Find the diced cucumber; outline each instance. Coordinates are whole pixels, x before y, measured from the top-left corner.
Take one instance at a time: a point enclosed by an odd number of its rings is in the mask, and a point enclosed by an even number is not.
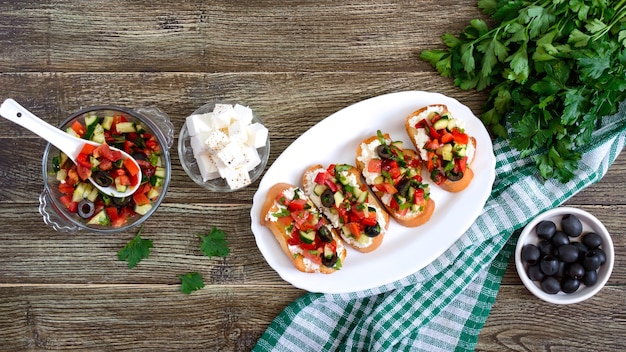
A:
[[[351,231],[350,230],[347,225],[343,225],[342,228],[342,232],[347,236],[352,235]]]
[[[66,179],[67,177],[67,170],[65,169],[60,169],[56,174],[56,180],[58,181],[62,181]]]
[[[161,178],[165,178],[165,168],[161,167],[157,167],[155,170],[155,171],[154,175]]]
[[[367,200],[368,196],[368,192],[366,191],[361,191],[361,192],[357,198],[357,202],[359,203],[363,203]]]
[[[445,144],[439,150],[443,159],[443,160],[450,161],[451,161],[453,157],[452,152],[452,144]]]
[[[443,129],[448,127],[448,119],[446,118],[441,118],[434,123],[433,126],[434,129],[437,130]]]
[[[133,122],[120,122],[116,124],[116,128],[117,132],[122,133],[129,133],[136,132],[136,130],[135,126]]]
[[[392,145],[399,149],[403,149],[403,142],[401,141],[394,141],[393,140]]]
[[[327,245],[325,245],[323,254],[326,259],[332,259],[335,254],[331,247]]]
[[[144,215],[153,207],[151,203],[147,203],[149,204],[139,205],[135,205],[135,207],[134,209],[137,214]]]
[[[86,198],[93,202],[95,202],[99,193],[99,192],[98,188],[94,187],[93,187],[91,191],[87,196]]]
[[[84,197],[86,183],[80,182],[76,187],[72,195],[72,201],[75,202],[80,202]]]
[[[115,186],[117,191],[120,192],[126,192],[127,188],[127,185],[124,185],[120,184],[120,177],[116,177],[115,180]]]
[[[452,131],[456,126],[457,128],[456,120],[452,118],[451,117],[448,121],[448,123],[447,127],[448,131]]]
[[[97,124],[94,129],[91,139],[93,141],[99,143],[103,143],[105,142],[104,129],[102,125],[101,124]]]
[[[97,123],[98,119],[98,117],[94,114],[96,113],[88,113],[85,117],[85,123],[87,127]]]
[[[60,155],[60,161],[59,165],[62,167],[67,161],[68,160],[68,156],[64,153],[61,152]]]
[[[300,239],[303,243],[310,244],[314,242],[315,238],[315,232],[313,231],[299,231],[299,235]]]
[[[135,125],[136,131],[136,132],[141,133],[146,132],[147,130],[143,123],[138,123]]]
[[[455,144],[454,148],[453,149],[454,155],[455,155],[462,158],[466,156],[466,145]]]
[[[103,209],[91,218],[88,222],[89,225],[108,225],[110,224],[110,220],[107,215],[104,209]]]
[[[66,134],[67,133],[75,137],[80,138],[80,136],[70,127],[69,126],[66,130]]]
[[[88,198],[88,197],[92,191],[93,191],[94,187],[91,183],[85,183],[85,184],[82,196],[83,199]]]
[[[92,170],[94,168],[97,168],[100,164],[100,160],[92,156],[90,156],[89,159],[91,166]]]
[[[148,191],[147,196],[148,198],[152,200],[157,199],[160,194],[160,192],[154,188],[152,188]]]
[[[105,116],[101,125],[102,125],[103,129],[108,130],[110,130],[112,126],[114,120],[114,116]]]
[[[339,207],[342,202],[343,202],[344,198],[344,196],[340,193],[342,192],[335,192],[333,196],[334,196],[334,199],[336,207]]]
[[[320,185],[318,184],[314,187],[313,191],[317,196],[321,196],[323,193],[328,187],[324,185]]]
[[[373,181],[374,184],[382,184],[384,181],[384,177],[382,175],[378,175],[380,176],[375,177]]]

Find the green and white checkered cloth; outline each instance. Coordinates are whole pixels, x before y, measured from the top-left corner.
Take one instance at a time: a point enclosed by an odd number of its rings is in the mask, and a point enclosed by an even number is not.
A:
[[[536,176],[536,168],[531,158],[520,158],[519,154],[511,149],[506,141],[498,140],[494,145],[496,160],[496,177],[492,192],[481,214],[470,228],[455,244],[436,260],[421,270],[398,281],[378,288],[346,294],[323,294],[307,293],[288,306],[272,323],[256,344],[254,351],[472,351],[496,297],[504,273],[515,246],[518,230],[539,213],[560,205],[583,188],[601,179],[625,145],[626,137],[626,104],[622,103],[619,114],[602,119],[601,127],[594,132],[592,142],[586,147],[575,178],[566,184],[551,180],[543,182]]]

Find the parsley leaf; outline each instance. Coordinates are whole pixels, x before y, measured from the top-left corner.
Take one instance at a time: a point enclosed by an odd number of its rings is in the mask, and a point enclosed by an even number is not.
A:
[[[422,50],[420,57],[431,64],[442,76],[453,78],[454,84],[465,90],[473,89],[477,90],[490,89],[487,101],[482,107],[481,120],[493,135],[508,139],[512,147],[517,149],[522,156],[532,156],[540,175],[545,179],[554,178],[562,182],[569,181],[573,176],[581,157],[581,150],[588,142],[601,117],[616,113],[620,102],[626,100],[626,0],[587,1],[583,0],[478,0],[477,5],[491,20],[474,19],[457,35],[446,33],[441,38],[447,49]]]
[[[128,268],[133,268],[142,260],[149,257],[150,249],[153,248],[153,241],[151,240],[141,238],[141,233],[143,229],[143,225],[142,225],[135,237],[125,245],[125,247],[118,251],[118,259],[121,261],[127,261],[128,265]]]
[[[185,294],[189,294],[194,291],[198,290],[204,287],[204,284],[202,275],[196,272],[192,272],[180,275],[176,275],[181,281],[180,291]]]
[[[208,257],[212,257],[215,256],[220,257],[224,257],[228,255],[230,251],[227,241],[225,240],[226,234],[221,230],[215,227],[213,227],[211,231],[206,235],[196,234],[202,240],[200,248],[204,255]]]

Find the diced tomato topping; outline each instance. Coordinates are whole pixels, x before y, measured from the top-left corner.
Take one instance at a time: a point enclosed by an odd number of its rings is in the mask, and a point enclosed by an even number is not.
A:
[[[385,182],[378,184],[374,185],[374,188],[379,191],[390,194],[394,194],[397,193],[397,189],[392,185],[390,183]]]
[[[333,164],[330,164],[328,168],[327,169],[328,173],[333,176],[335,176],[335,166],[337,165]]]
[[[446,131],[445,131],[442,136],[441,135],[440,141],[442,144],[446,144],[449,143],[454,140],[454,136],[453,134]]]
[[[147,148],[151,149],[152,150],[159,150],[159,145],[157,141],[153,139],[150,139],[145,142]]]
[[[126,153],[131,154],[133,151],[134,146],[135,148],[135,144],[132,142],[128,140],[127,140],[123,142],[125,143],[124,144],[123,148]]]
[[[433,124],[437,121],[441,119],[443,117],[440,114],[436,113],[434,113],[430,120],[431,123]]]
[[[101,170],[106,171],[111,170],[113,166],[113,164],[110,160],[106,159],[101,159],[99,165],[98,163],[98,168]]]
[[[429,126],[429,136],[433,139],[437,139],[441,137],[441,134],[437,132],[434,128],[435,127]]]
[[[362,219],[362,224],[366,226],[375,226],[377,223],[376,212],[372,211],[370,211],[367,216]]]
[[[137,192],[133,193],[132,197],[135,204],[140,206],[143,205],[148,204],[151,202],[150,201],[144,192]]]
[[[79,136],[81,137],[86,133],[86,129],[85,127],[80,121],[76,120],[71,126],[72,130]]]
[[[424,196],[425,194],[424,189],[420,188],[417,188],[414,193],[414,204],[421,204],[424,200]]]
[[[328,175],[330,175],[326,172],[318,172],[315,177],[314,180],[315,183],[321,185],[323,185],[326,181],[328,179]]]
[[[295,211],[302,210],[304,209],[307,202],[305,199],[295,199],[291,201],[288,207],[290,211]]]
[[[126,175],[120,175],[115,179],[118,179],[117,183],[120,185],[125,186],[131,185],[129,177]]]
[[[331,179],[326,179],[325,183],[330,189],[333,193],[338,191],[339,188],[338,187]]]
[[[345,208],[341,207],[337,208],[336,207],[339,216],[343,223],[348,223],[349,218],[347,212]]]
[[[430,151],[434,151],[440,148],[441,146],[438,141],[437,139],[433,139],[425,144],[425,149]]]
[[[398,207],[397,211],[395,211],[399,214],[397,215],[404,216],[408,213],[409,209],[408,207],[407,207],[403,209],[399,209],[399,207]]]
[[[114,221],[111,221],[111,225],[114,227],[120,227],[124,225],[129,217],[135,214],[135,212],[128,207],[123,207],[118,214],[118,218]]]
[[[395,181],[397,179],[401,176],[401,172],[400,168],[396,167],[391,169],[390,168],[389,173],[390,177]]]
[[[399,208],[399,205],[394,197],[392,197],[390,201],[390,203],[389,205],[391,209],[396,210]]]
[[[457,128],[453,128],[452,132],[454,139],[455,142],[461,144],[468,144],[469,140],[469,136],[465,133],[459,132],[461,131]]]
[[[347,225],[348,228],[353,236],[354,236],[358,239],[360,237],[361,229],[359,223],[355,222],[349,222]]]
[[[316,264],[320,265],[322,262],[321,257],[318,250],[318,254],[311,254],[309,250],[305,250],[304,252],[303,250],[303,255],[310,260]]]
[[[464,158],[456,159],[455,163],[458,168],[460,170],[458,171],[465,172],[467,165],[467,157],[463,157]]]
[[[372,160],[371,158],[368,164],[368,172],[375,173],[380,173],[381,171],[382,161],[381,159],[373,158]]]
[[[278,221],[285,226],[289,226],[293,221],[292,217],[290,216],[289,216],[278,217]]]

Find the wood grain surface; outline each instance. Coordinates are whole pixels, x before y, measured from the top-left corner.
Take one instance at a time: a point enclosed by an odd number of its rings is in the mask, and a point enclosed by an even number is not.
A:
[[[218,100],[240,101],[254,108],[270,129],[271,147],[270,163],[302,133],[329,115],[360,100],[387,93],[408,90],[438,91],[462,102],[478,114],[487,94],[460,90],[418,58],[421,50],[443,47],[439,37],[446,32],[458,33],[472,18],[484,18],[474,1],[429,0],[421,1],[210,1],[53,1],[0,1],[0,93],[2,100],[11,97],[55,126],[82,107],[107,104],[129,107],[157,106],[169,115],[178,134],[186,116],[206,102]],[[250,229],[249,211],[257,183],[242,191],[226,194],[207,192],[193,183],[180,166],[175,141],[172,150],[172,181],[163,204],[145,224],[144,235],[156,244],[150,256],[131,271],[115,255],[133,236],[134,230],[108,236],[85,232],[70,234],[56,232],[44,224],[38,210],[42,182],[41,159],[46,143],[25,129],[0,118],[0,351],[78,350],[164,351],[168,350],[249,351],[276,315],[304,292],[281,280],[260,255]],[[482,351],[618,351],[626,347],[626,272],[624,268],[626,216],[626,156],[620,156],[604,178],[566,203],[589,211],[602,220],[613,236],[617,259],[607,287],[589,301],[571,306],[555,306],[536,299],[522,285],[513,265],[509,265],[494,305],[475,349]],[[200,254],[197,233],[205,233],[214,225],[226,231],[231,252],[227,257],[210,259]],[[205,278],[206,287],[188,296],[180,293],[178,274],[198,270]]]

